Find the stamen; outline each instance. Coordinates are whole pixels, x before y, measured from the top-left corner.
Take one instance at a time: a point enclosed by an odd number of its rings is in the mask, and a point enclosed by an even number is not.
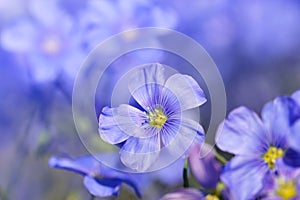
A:
[[[158,128],[162,128],[163,124],[164,125],[168,118],[167,117],[162,110],[163,109],[158,108],[156,109],[155,110],[148,113],[149,122],[150,126],[153,126]]]
[[[284,153],[283,149],[274,147],[275,146],[270,146],[268,150],[263,156],[264,161],[267,163],[269,168],[272,169],[275,167],[275,164],[277,160],[278,159],[283,157]]]
[[[294,182],[292,181],[285,181],[281,179],[279,181],[279,185],[277,191],[277,195],[281,197],[284,200],[289,200],[295,197],[296,197],[297,193],[296,187]]]
[[[218,196],[210,194],[208,194],[205,198],[205,200],[220,200]]]

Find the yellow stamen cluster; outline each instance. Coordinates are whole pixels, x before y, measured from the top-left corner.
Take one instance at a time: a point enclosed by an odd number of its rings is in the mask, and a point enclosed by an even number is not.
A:
[[[279,179],[279,185],[276,192],[277,192],[277,195],[281,197],[284,200],[289,200],[295,197],[296,197],[297,193],[297,190],[294,182],[292,181],[285,181],[281,179],[280,181]]]
[[[163,109],[158,108],[156,109],[155,110],[148,113],[149,122],[150,126],[153,126],[158,128],[162,128],[163,124],[164,125],[168,118],[167,117],[162,110]]]
[[[205,198],[205,200],[220,200],[218,196],[210,194],[208,194]]]
[[[284,152],[281,148],[277,148],[273,146],[270,146],[268,150],[263,156],[264,161],[267,163],[269,168],[272,169],[275,167],[276,160],[283,157],[284,153]]]

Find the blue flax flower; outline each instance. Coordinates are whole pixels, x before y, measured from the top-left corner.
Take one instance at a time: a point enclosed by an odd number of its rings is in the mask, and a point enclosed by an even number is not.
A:
[[[254,112],[244,107],[238,108],[231,112],[219,130],[216,141],[218,147],[224,151],[235,154],[235,157],[226,165],[221,177],[222,182],[229,188],[233,199],[241,200],[254,199],[263,188],[264,182],[268,181],[277,169],[277,163],[284,156],[289,147],[287,137],[290,133],[290,127],[300,115],[300,111],[298,106],[292,98],[285,96],[277,98],[272,102],[266,104],[263,109],[262,114],[262,119]]]
[[[56,168],[66,170],[74,172],[84,176],[84,184],[87,189],[91,194],[95,196],[100,197],[112,196],[112,195],[116,196],[120,193],[122,183],[126,183],[133,188],[138,197],[142,197],[141,196],[140,192],[134,180],[129,174],[125,174],[104,166],[97,160],[92,156],[83,156],[75,159],[65,158],[51,157],[49,161],[49,167]]]
[[[192,77],[180,74],[174,74],[165,81],[164,74],[164,67],[160,64],[153,64],[139,68],[133,73],[129,83],[129,90],[134,100],[139,104],[137,108],[130,105],[123,104],[115,108],[104,107],[99,118],[99,130],[101,138],[105,141],[112,144],[122,143],[120,153],[121,161],[129,168],[139,171],[145,171],[157,161],[163,162],[167,159],[178,158],[183,155],[192,143],[198,139],[203,142],[204,138],[203,129],[199,123],[189,118],[185,111],[202,105],[206,100],[203,91]],[[160,155],[160,150],[166,150],[165,153]]]
[[[34,81],[43,82],[54,81],[61,73],[66,74],[68,78],[73,78],[77,71],[83,58],[89,52],[84,52],[81,46],[82,36],[80,30],[74,18],[67,14],[65,10],[59,5],[59,1],[55,0],[47,0],[43,1],[35,0],[30,0],[27,5],[28,15],[17,18],[2,29],[0,35],[0,45],[4,50],[12,53],[16,56],[16,60],[20,61],[21,66],[28,68],[28,71]]]

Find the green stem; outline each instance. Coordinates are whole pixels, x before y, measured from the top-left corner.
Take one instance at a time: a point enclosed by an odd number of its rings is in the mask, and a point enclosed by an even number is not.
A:
[[[188,188],[189,187],[188,172],[188,160],[187,158],[184,165],[183,174],[183,182],[184,180],[183,186],[184,188]]]
[[[224,165],[227,163],[227,160],[220,154],[216,151],[215,154],[215,156],[217,159],[218,160]]]

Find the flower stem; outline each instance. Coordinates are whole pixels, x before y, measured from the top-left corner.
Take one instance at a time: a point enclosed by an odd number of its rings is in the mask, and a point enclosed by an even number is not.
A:
[[[184,165],[183,174],[183,182],[184,180],[183,186],[184,188],[188,188],[189,187],[188,172],[188,160],[187,158]]]
[[[227,162],[227,160],[220,154],[216,151],[215,154],[215,156],[219,162],[220,161],[224,166]]]
[[[91,194],[90,196],[90,200],[94,200],[95,198],[95,196]]]

